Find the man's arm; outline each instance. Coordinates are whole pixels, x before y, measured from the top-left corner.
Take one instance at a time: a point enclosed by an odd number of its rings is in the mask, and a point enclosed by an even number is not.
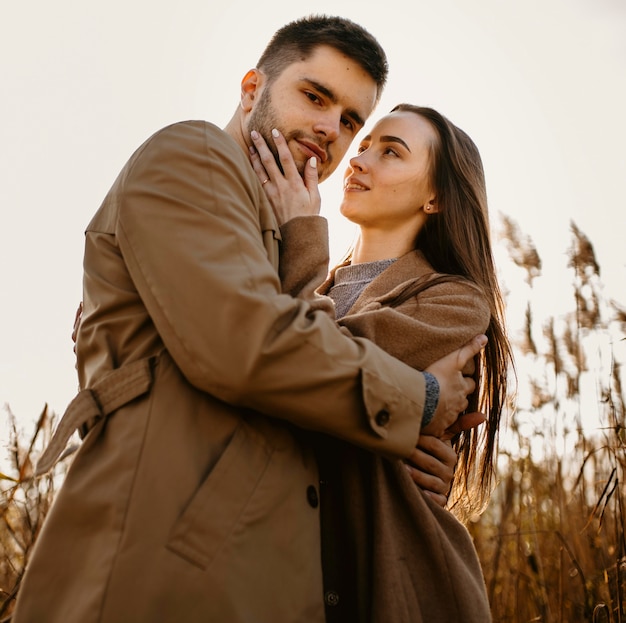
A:
[[[239,147],[208,126],[185,124],[167,130],[152,144],[146,145],[125,176],[116,235],[122,257],[138,292],[165,345],[190,383],[229,403],[284,419],[302,428],[328,433],[371,450],[394,456],[407,456],[417,442],[424,399],[424,376],[385,353],[368,340],[349,337],[339,331],[333,320],[307,303],[282,294],[276,267],[268,257],[268,245],[262,241],[278,235],[261,187]],[[472,388],[457,369],[441,368],[453,381],[439,380],[443,387],[454,384],[461,391],[447,402],[447,412],[436,415],[444,429],[453,421]],[[462,355],[470,358],[480,347],[476,344]]]

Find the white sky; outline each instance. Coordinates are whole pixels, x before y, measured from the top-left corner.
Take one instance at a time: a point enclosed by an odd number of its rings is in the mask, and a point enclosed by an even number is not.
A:
[[[310,11],[303,4],[272,0],[252,3],[202,1],[116,0],[95,3],[88,0],[4,2],[0,24],[0,406],[6,402],[22,423],[34,420],[46,402],[60,414],[75,393],[76,381],[70,335],[76,306],[81,297],[83,231],[119,171],[135,148],[157,129],[174,121],[202,118],[224,126],[238,103],[240,77],[255,63],[268,39],[279,26]],[[391,69],[389,83],[374,120],[401,100],[437,108],[472,136],[484,157],[492,215],[503,213],[513,218],[534,241],[544,262],[547,300],[556,299],[570,279],[565,269],[569,222],[572,218],[594,244],[605,284],[625,304],[624,185],[626,181],[626,7],[622,0],[439,0],[432,2],[321,0],[314,11],[347,16],[368,28],[387,50]],[[348,247],[353,233],[336,214],[340,193],[340,176],[323,184],[324,213],[330,219],[335,260]]]

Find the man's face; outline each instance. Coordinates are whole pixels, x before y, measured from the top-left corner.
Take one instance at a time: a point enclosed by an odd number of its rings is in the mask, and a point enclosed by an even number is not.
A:
[[[315,156],[318,160],[318,173],[320,181],[326,179],[335,169],[345,154],[353,139],[373,110],[376,103],[377,87],[372,77],[355,62],[329,46],[319,46],[307,60],[291,64],[269,85],[266,79],[256,91],[246,125],[247,132],[257,129],[276,156],[274,143],[271,137],[271,129],[276,128],[283,134],[301,174],[308,159]]]

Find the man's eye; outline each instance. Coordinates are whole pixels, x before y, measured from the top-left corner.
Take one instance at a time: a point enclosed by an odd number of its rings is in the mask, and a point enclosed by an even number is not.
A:
[[[353,122],[348,118],[344,117],[342,117],[341,121],[344,126],[348,129],[351,130],[353,130],[354,126]]]
[[[320,102],[320,98],[315,94],[310,92],[305,92],[305,94],[312,102],[316,103]]]

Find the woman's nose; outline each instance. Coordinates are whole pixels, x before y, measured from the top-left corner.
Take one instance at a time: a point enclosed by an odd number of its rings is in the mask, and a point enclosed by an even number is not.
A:
[[[361,156],[356,156],[352,158],[351,158],[349,162],[350,167],[354,170],[357,171],[362,172],[366,170],[366,168],[365,164],[361,158],[359,157]]]

